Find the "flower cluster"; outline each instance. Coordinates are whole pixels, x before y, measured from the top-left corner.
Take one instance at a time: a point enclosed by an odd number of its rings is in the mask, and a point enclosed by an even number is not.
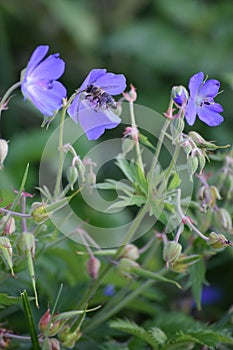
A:
[[[26,68],[22,71],[20,84],[22,93],[25,99],[29,99],[40,112],[46,117],[52,118],[58,110],[64,107],[74,122],[80,125],[89,140],[96,140],[103,134],[105,130],[115,128],[121,121],[119,116],[120,112],[119,104],[113,96],[122,94],[126,100],[128,95],[124,91],[126,87],[126,80],[123,74],[108,73],[105,69],[92,69],[74,95],[67,101],[67,91],[63,84],[57,80],[61,77],[65,69],[65,62],[60,58],[58,53],[45,57],[49,49],[48,45],[41,45],[35,49],[30,59]],[[197,115],[201,121],[210,126],[217,126],[223,122],[223,116],[219,113],[223,112],[222,106],[214,101],[219,91],[220,86],[220,82],[214,79],[204,80],[204,75],[201,71],[190,78],[189,85],[189,92],[182,86],[174,86],[171,93],[171,98],[174,104],[180,111],[177,115],[173,116],[171,107],[165,115],[169,118],[179,118],[183,115],[189,125],[193,125]],[[0,107],[5,109],[9,100],[3,98]]]

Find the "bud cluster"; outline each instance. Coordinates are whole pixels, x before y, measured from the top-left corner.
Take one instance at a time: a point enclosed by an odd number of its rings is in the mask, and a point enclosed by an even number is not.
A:
[[[216,206],[216,200],[220,200],[221,198],[220,194],[216,186],[213,185],[209,186],[205,186],[205,185],[201,187],[198,194],[198,198],[201,200],[201,204],[200,209],[202,212],[206,212],[215,208]]]

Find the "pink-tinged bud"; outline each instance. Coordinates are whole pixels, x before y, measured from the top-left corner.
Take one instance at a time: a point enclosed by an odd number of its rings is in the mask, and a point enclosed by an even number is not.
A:
[[[3,140],[5,139],[0,139],[0,169],[4,168],[3,167],[3,163],[7,155],[8,151],[8,145],[7,141]]]
[[[3,227],[3,234],[6,235],[10,235],[15,232],[16,228],[15,223],[15,219],[12,217],[10,217],[7,221],[5,220],[6,222]],[[1,221],[4,219],[8,218],[7,217],[3,217]],[[2,222],[1,223],[2,225]]]
[[[57,314],[56,313],[53,317],[52,315],[51,317],[50,310],[49,308],[44,315],[41,318],[39,322],[39,328],[42,334],[46,333],[49,337],[55,336],[61,329],[66,321],[67,320],[56,320],[56,318]],[[49,330],[48,328],[49,326]]]
[[[123,93],[124,98],[129,102],[135,102],[137,98],[136,88],[132,85],[134,84],[130,84],[131,90],[129,92]]]
[[[48,338],[47,341],[49,348],[49,350],[60,350],[60,342],[55,338]]]
[[[90,277],[95,280],[98,277],[98,273],[101,265],[100,260],[93,256],[92,257],[91,256],[87,262],[87,271]]]
[[[123,133],[124,138],[129,137],[127,136],[131,136],[132,139],[136,142],[138,142],[139,134],[139,132],[137,128],[135,127],[126,127]]]
[[[125,246],[123,250],[122,257],[127,258],[131,260],[137,260],[139,257],[140,256],[138,247],[136,245],[132,244],[129,244]]]
[[[46,312],[41,318],[39,322],[39,328],[41,332],[41,333],[45,333],[46,332],[51,321],[51,315],[50,310],[49,308]]]

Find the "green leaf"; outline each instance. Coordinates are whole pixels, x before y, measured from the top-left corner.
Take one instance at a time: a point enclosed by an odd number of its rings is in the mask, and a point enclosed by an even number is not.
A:
[[[117,158],[116,164],[121,170],[127,178],[131,183],[134,183],[135,179],[134,171],[133,170],[130,162],[122,157],[122,155],[118,155]]]
[[[143,171],[141,167],[136,165],[135,166],[135,185],[138,186],[142,193],[144,193],[146,196],[148,193],[148,185],[147,180]]]
[[[10,296],[7,294],[4,293],[0,294],[0,309],[4,308],[8,306],[15,305],[20,303],[21,299],[20,297],[16,297]]]
[[[33,317],[31,308],[26,290],[21,293],[21,298],[24,312],[26,319],[26,320],[32,343],[33,350],[40,350],[39,342]]]
[[[108,178],[105,182],[96,184],[96,188],[99,189],[106,189],[120,191],[127,193],[127,194],[134,193],[134,188],[131,186],[122,181],[118,181],[109,179]]]
[[[168,191],[171,191],[179,187],[179,186],[181,182],[181,181],[180,177],[178,173],[174,172],[173,176],[170,182],[168,187]]]
[[[158,344],[162,345],[167,341],[167,337],[165,333],[159,328],[157,327],[153,327],[153,328],[149,330],[150,335],[155,339]]]
[[[152,346],[153,349],[158,349],[158,344],[156,340],[152,337],[150,333],[146,331],[143,327],[139,326],[135,323],[129,320],[127,320],[118,319],[110,322],[110,327],[113,328],[117,329],[135,336],[141,339],[147,343]]]
[[[146,146],[154,150],[156,150],[156,149],[153,145],[148,139],[147,137],[140,133],[139,134],[139,139],[140,143],[141,143]]]
[[[155,272],[150,271],[137,267],[131,267],[130,272],[131,272],[139,276],[146,278],[155,280],[161,282],[170,283],[176,285],[177,287],[181,289],[181,287],[179,283],[174,280],[169,279],[163,276],[158,273],[153,273]]]
[[[111,340],[107,342],[102,345],[101,345],[99,349],[102,350],[129,350],[128,346],[125,344],[119,343],[114,340]]]
[[[190,277],[190,283],[192,287],[192,291],[194,299],[196,303],[198,310],[201,310],[201,299],[202,287],[205,282],[206,284],[205,275],[205,265],[203,259],[200,259],[199,261],[189,267]]]
[[[91,312],[95,311],[101,307],[102,306],[98,306],[96,307],[91,309],[83,310],[77,310],[71,311],[60,313],[53,317],[53,321],[67,320],[75,317],[81,314],[86,314],[87,312]]]

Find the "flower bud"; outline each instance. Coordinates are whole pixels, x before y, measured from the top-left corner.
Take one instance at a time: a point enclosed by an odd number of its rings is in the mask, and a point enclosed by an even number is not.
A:
[[[93,256],[91,256],[87,262],[87,271],[90,277],[95,280],[98,276],[98,274],[101,264],[100,260]]]
[[[48,309],[44,315],[43,315],[39,321],[39,331],[40,329],[41,333],[45,333],[47,330],[49,323],[50,325],[51,320],[51,316],[50,309]]]
[[[196,157],[192,157],[194,158],[188,158],[187,163],[187,168],[189,176],[190,181],[192,182],[193,180],[193,175],[194,175],[198,168],[199,162],[198,163],[198,158]]]
[[[213,209],[214,208],[216,204],[216,200],[220,200],[221,198],[221,196],[217,188],[218,187],[211,185],[213,186],[202,186],[200,190],[199,191],[198,198],[202,201],[200,210],[205,212],[209,209]]]
[[[8,151],[8,145],[7,141],[3,140],[5,139],[0,139],[0,169],[4,168],[3,167],[3,163],[7,155]]]
[[[197,146],[201,147],[199,146],[204,146],[206,142],[206,140],[199,134],[196,132],[192,131],[188,133],[188,135],[197,145]]]
[[[185,87],[181,86],[174,86],[171,91],[171,96],[176,106],[179,108],[183,106],[187,103],[188,97],[188,93]]]
[[[180,257],[182,249],[182,247],[180,243],[173,241],[169,241],[165,243],[163,250],[163,259],[166,261],[167,265],[171,265],[175,263],[176,260]]]
[[[3,232],[6,235],[10,235],[15,232],[16,229],[15,220],[13,217],[10,217],[4,227]]]
[[[63,329],[59,332],[58,336],[60,341],[63,346],[68,348],[71,349],[72,349],[77,341],[81,338],[82,334],[78,329],[75,331],[74,332],[70,332],[70,327],[71,326],[67,325],[62,328]]]
[[[131,84],[130,85],[131,89],[130,91],[125,93],[123,91],[123,95],[125,99],[129,102],[135,102],[137,98],[136,88]]]
[[[200,260],[200,255],[195,254],[193,255],[187,256],[187,255],[182,253],[172,266],[171,268],[172,270],[173,271],[177,273],[183,273],[187,271],[188,266],[189,266],[195,263]]]
[[[47,342],[49,347],[49,350],[60,350],[60,342],[55,338],[47,338]]]
[[[138,264],[134,261],[127,258],[121,258],[119,262],[118,261],[117,269],[120,274],[121,275],[126,278],[132,278],[131,272],[132,268],[139,267],[139,264]]]
[[[76,167],[74,166],[70,166],[67,170],[67,179],[71,187],[72,192],[73,191],[73,187],[76,182],[78,178],[78,171]]]
[[[0,221],[0,226],[2,230],[3,235],[10,235],[15,232],[16,228],[15,223],[15,219],[12,217],[9,218],[7,216],[3,216],[1,220]],[[6,219],[8,218],[8,220]]]
[[[46,212],[46,207],[44,203],[40,202],[33,202],[31,206],[31,215],[35,222],[39,224],[44,222],[45,221],[49,218],[49,215],[47,211]]]
[[[13,253],[12,246],[9,239],[6,237],[0,237],[0,245],[1,257],[6,265],[6,266],[10,268],[12,276],[13,274],[14,276],[13,266],[12,257]]]
[[[137,260],[139,257],[140,256],[138,247],[136,245],[132,244],[129,244],[125,246],[123,250],[122,256],[125,258],[127,258],[131,260]]]
[[[220,249],[224,248],[228,246],[232,246],[232,243],[227,239],[226,238],[223,234],[216,234],[215,232],[211,232],[209,236],[208,245],[215,249]]]

